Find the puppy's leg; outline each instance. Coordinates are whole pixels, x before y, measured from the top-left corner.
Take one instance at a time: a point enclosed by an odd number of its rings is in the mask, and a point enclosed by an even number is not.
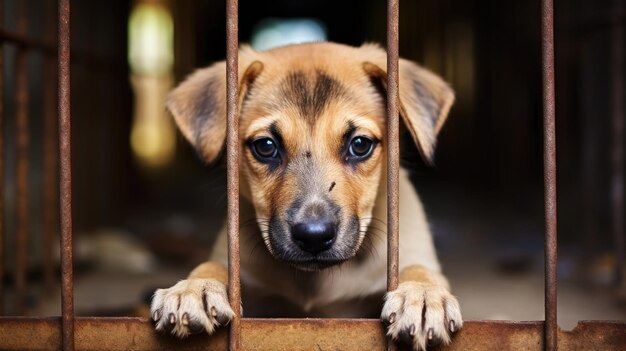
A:
[[[447,345],[450,341],[450,335],[462,327],[463,322],[458,301],[449,291],[448,283],[443,275],[419,265],[414,265],[404,268],[399,275],[400,284],[396,290],[388,293],[385,297],[385,302],[381,316],[384,322],[388,324],[388,335],[395,340],[401,340],[413,345],[414,350],[426,350],[427,345],[434,345],[442,342]]]
[[[228,274],[226,268],[219,264],[212,262],[206,262],[193,269],[188,278],[167,289],[158,289],[154,295],[151,307],[151,314],[155,324],[156,330],[168,332],[183,339],[189,335],[205,331],[211,335],[216,327],[228,324],[234,314],[228,302],[227,292]]]

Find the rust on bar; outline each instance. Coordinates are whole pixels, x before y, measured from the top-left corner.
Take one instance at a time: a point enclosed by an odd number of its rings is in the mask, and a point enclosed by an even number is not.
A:
[[[227,0],[226,11],[227,73],[227,143],[226,147],[227,165],[227,190],[228,200],[227,211],[228,259],[228,272],[229,276],[228,287],[229,301],[235,315],[230,324],[229,350],[235,351],[240,349],[240,327],[241,305],[240,280],[239,218],[239,133],[238,98],[238,0]]]
[[[17,45],[18,47],[27,48],[33,50],[41,50],[49,52],[56,52],[56,47],[53,43],[40,40],[29,36],[24,32],[15,32],[9,31],[4,28],[0,28],[0,42],[10,42]]]
[[[365,319],[246,319],[241,319],[241,347],[245,350],[265,351],[288,350],[292,351],[309,350],[335,350],[352,351],[375,350],[384,348],[386,343],[385,331],[379,320]],[[156,333],[148,320],[139,318],[101,318],[79,317],[76,321],[76,348],[84,351],[107,350],[159,351],[172,350],[228,350],[228,332],[223,327],[212,336],[202,334],[180,340]],[[543,348],[543,321],[524,322],[504,321],[467,321],[449,346],[430,349],[444,351],[465,351],[538,350]],[[60,318],[34,318],[0,318],[0,350],[58,350],[61,343]],[[622,350],[626,342],[626,322],[596,321],[582,321],[571,331],[559,331],[559,350],[592,350],[615,351]]]
[[[29,148],[30,141],[29,124],[29,102],[27,50],[23,47],[18,47],[15,60],[16,87],[15,85],[16,103],[16,150],[17,154],[16,169],[16,214],[17,218],[15,260],[15,312],[19,314],[25,314],[26,279],[28,246],[29,217],[28,208]],[[28,24],[26,9],[26,2],[20,2],[18,13],[17,26],[20,33],[27,34]]]
[[[4,240],[5,230],[4,226],[5,222],[4,209],[4,147],[5,140],[4,121],[4,52],[2,43],[0,43],[0,316],[4,315],[4,286],[3,282],[4,276]],[[0,28],[4,26],[4,0],[0,0]]]
[[[42,252],[43,288],[44,292],[51,291],[55,288],[55,270],[56,265],[54,261],[54,239],[58,234],[58,223],[57,176],[58,172],[57,157],[57,144],[56,83],[57,76],[56,57],[50,52],[45,52],[42,77],[43,85],[43,139],[42,143],[43,163],[43,205]],[[56,26],[55,22],[56,16],[46,15],[44,19],[44,36],[47,41],[55,40],[54,35]],[[50,14],[54,13],[54,2],[45,0],[43,13]]]
[[[611,161],[612,175],[611,186],[612,226],[615,248],[615,282],[618,287],[626,289],[624,282],[624,267],[626,259],[626,235],[624,223],[624,122],[625,114],[624,93],[624,23],[618,19],[623,15],[624,7],[623,0],[618,0],[616,8],[614,12],[616,17],[612,22],[612,82],[611,95],[612,110],[611,117],[612,121],[611,136]]]
[[[399,0],[388,0],[387,5],[387,79],[388,83],[387,94],[387,198],[387,233],[388,237],[387,250],[387,291],[394,291],[398,286],[399,262],[399,155],[399,69]],[[392,351],[397,349],[396,343],[389,341],[387,350]]]
[[[557,220],[556,185],[556,146],[554,75],[553,6],[553,0],[542,0],[542,62],[543,96],[544,142],[544,173],[545,195],[545,313],[545,349],[551,351],[557,349],[558,342],[557,337],[557,274],[556,270],[557,256]]]
[[[60,181],[59,188],[61,232],[61,249],[62,299],[62,350],[67,351],[74,351],[74,318],[73,295],[73,273],[72,220],[72,204],[71,157],[71,126],[70,95],[70,0],[59,0],[58,5],[58,104]]]
[[[387,287],[388,291],[396,290],[398,284],[398,264],[399,259],[398,254],[399,214],[399,196],[398,192],[399,180],[399,142],[398,89],[399,85],[398,68],[399,57],[398,50],[398,0],[388,0],[388,6],[387,49],[387,72],[388,78],[387,101],[387,142],[388,182],[387,186],[388,198],[388,254],[388,268]]]

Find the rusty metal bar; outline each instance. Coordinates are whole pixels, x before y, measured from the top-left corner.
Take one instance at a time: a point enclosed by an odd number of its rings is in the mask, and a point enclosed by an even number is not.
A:
[[[378,320],[357,319],[251,319],[241,319],[241,347],[245,350],[265,351],[288,350],[292,351],[309,350],[333,350],[356,351],[381,349],[386,345],[385,329]],[[163,350],[228,350],[227,330],[221,328],[214,336],[198,335],[182,341],[154,332],[152,324],[146,319],[134,318],[102,318],[78,317],[76,321],[76,348],[85,351],[108,350],[158,351]],[[464,328],[457,333],[449,346],[436,348],[431,350],[463,351],[539,350],[543,348],[543,332],[544,322],[470,321],[464,323]],[[60,318],[25,318],[15,317],[11,318],[0,318],[0,350],[58,350],[61,343]],[[559,349],[563,351],[570,350],[592,350],[615,351],[622,350],[626,342],[626,322],[594,321],[582,321],[571,331],[559,331]]]
[[[4,228],[5,221],[4,210],[4,145],[5,140],[4,135],[4,55],[3,44],[0,42],[0,316],[4,314],[4,287],[3,283],[4,275],[4,237],[5,233]],[[0,0],[0,27],[4,26],[4,0]]]
[[[387,5],[387,79],[388,83],[387,94],[387,166],[388,170],[387,187],[387,233],[388,237],[387,252],[387,291],[393,291],[398,287],[399,253],[399,193],[399,111],[399,75],[398,71],[399,59],[399,0],[388,0]],[[388,350],[396,350],[396,345],[389,341]]]
[[[16,205],[17,217],[15,263],[15,309],[18,314],[24,314],[25,310],[26,281],[29,221],[28,200],[29,156],[30,141],[29,124],[29,102],[27,50],[23,47],[18,47],[15,64],[16,80],[16,150],[17,154],[16,175]],[[26,2],[20,2],[18,14],[17,26],[20,33],[27,33],[28,23],[26,8]]]
[[[556,270],[557,256],[557,210],[556,187],[556,144],[555,109],[554,78],[554,65],[553,0],[542,0],[542,68],[543,90],[544,138],[544,172],[545,194],[545,318],[545,350],[557,350],[557,274]]]
[[[612,177],[611,186],[612,218],[612,226],[615,248],[615,281],[618,287],[624,283],[624,263],[626,259],[626,250],[624,218],[624,122],[625,115],[624,97],[624,25],[623,21],[614,20],[612,28],[612,94],[611,98],[612,102],[611,155]],[[615,13],[622,14],[624,9],[623,1],[619,1]]]
[[[228,260],[228,272],[229,278],[228,285],[229,301],[234,313],[234,317],[230,324],[229,350],[235,351],[240,349],[240,327],[241,305],[240,278],[239,218],[239,133],[238,98],[238,0],[227,0],[226,5],[227,31],[226,35],[227,47],[227,141],[226,149],[227,157],[227,189],[228,201],[227,210]]]
[[[398,46],[398,0],[388,0],[387,51],[387,76],[388,81],[387,98],[387,142],[388,182],[387,186],[388,198],[388,253],[387,290],[391,291],[396,289],[398,285],[398,263],[399,203],[398,187],[399,185],[399,137],[398,94],[399,88],[398,65],[399,61]]]
[[[0,42],[10,42],[17,45],[18,47],[22,47],[37,50],[41,50],[47,52],[52,52],[56,51],[56,46],[53,42],[48,42],[35,38],[29,36],[23,32],[15,32],[9,31],[3,28],[0,28]]]
[[[60,192],[61,246],[62,301],[62,346],[64,351],[74,351],[74,318],[73,295],[73,265],[72,258],[73,254],[72,239],[72,200],[71,149],[71,122],[70,99],[70,0],[59,0],[58,5],[58,101],[59,135],[60,183]]]

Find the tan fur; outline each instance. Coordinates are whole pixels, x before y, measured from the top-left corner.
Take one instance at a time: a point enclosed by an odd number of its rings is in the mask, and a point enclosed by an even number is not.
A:
[[[203,263],[198,266],[189,274],[188,279],[198,279],[211,278],[216,280],[225,285],[229,284],[228,283],[228,271],[223,265],[213,262],[208,261]]]
[[[287,311],[291,308],[306,316],[337,317],[357,317],[380,313],[380,305],[373,303],[363,304],[367,297],[382,295],[385,289],[386,255],[385,225],[386,221],[386,127],[385,96],[376,87],[386,85],[386,54],[379,46],[367,44],[357,48],[331,43],[292,45],[258,53],[246,46],[240,50],[239,69],[240,87],[241,220],[257,219],[258,225],[242,225],[240,231],[242,288],[247,311],[259,315],[268,314],[264,307],[277,316],[292,316]],[[415,349],[425,349],[430,337],[448,343],[452,332],[463,326],[457,300],[449,293],[448,284],[440,269],[421,203],[404,170],[400,173],[400,287],[387,295],[381,317],[390,323],[388,333],[394,339],[408,335]],[[277,258],[268,238],[277,239],[268,231],[267,220],[272,216],[282,220],[298,201],[335,203],[341,210],[341,224],[358,218],[359,235],[339,226],[335,247],[352,258],[345,263],[318,271],[299,271]],[[195,73],[171,93],[167,103],[183,134],[197,149],[206,162],[213,162],[221,150],[225,134],[225,65],[220,63]],[[427,162],[433,159],[436,136],[444,122],[454,99],[453,91],[439,77],[409,61],[400,60],[400,99],[402,119]],[[173,311],[169,299],[185,294],[183,281],[170,289],[160,289],[151,308],[158,318],[157,329],[169,329],[173,334],[184,336],[193,331],[163,323],[165,312],[180,316],[200,313],[182,308],[209,308],[216,305],[207,300],[201,289],[220,283],[225,287],[227,255],[226,235],[223,231],[218,238],[210,262],[200,266],[190,275],[189,282],[204,282],[185,285],[191,295],[205,299],[205,303],[188,304]],[[285,155],[277,169],[256,160],[250,148],[250,141],[262,137],[273,137],[272,128],[280,132]],[[361,135],[379,141],[369,159],[353,164],[344,159],[346,128],[355,128],[354,135]],[[217,295],[220,316],[230,315],[224,305],[226,290],[212,289]],[[197,324],[210,333],[216,326],[199,317]],[[422,326],[422,311],[425,307],[426,320]]]

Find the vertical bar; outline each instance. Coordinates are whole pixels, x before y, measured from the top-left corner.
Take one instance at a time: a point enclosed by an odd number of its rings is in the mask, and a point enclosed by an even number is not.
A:
[[[43,287],[44,291],[51,291],[55,287],[54,276],[55,265],[53,252],[54,248],[54,239],[58,231],[57,172],[58,171],[56,145],[57,128],[56,101],[56,60],[53,53],[45,51],[44,55],[43,72],[43,150],[43,209],[42,268],[44,275],[44,282]],[[46,15],[44,21],[44,38],[46,42],[54,41],[55,16]],[[54,3],[50,1],[44,1],[44,13],[49,14],[54,13]]]
[[[4,119],[4,45],[0,42],[0,316],[4,315],[4,287],[3,283],[4,275],[4,224],[4,155],[4,141],[5,143]],[[0,0],[0,28],[4,28],[4,0]]]
[[[73,305],[72,228],[72,207],[71,203],[72,197],[71,170],[71,125],[70,102],[70,0],[59,0],[58,5],[58,98],[59,132],[60,183],[61,252],[62,296],[62,345],[64,351],[74,351],[74,309]]]
[[[553,7],[553,0],[542,0],[542,63],[544,126],[544,175],[545,197],[545,296],[545,349],[551,351],[557,349],[557,274],[556,270],[557,256],[557,214],[556,191],[556,140],[555,117],[554,76]]]
[[[399,196],[398,192],[399,184],[399,81],[398,67],[399,63],[399,0],[387,0],[387,78],[388,82],[387,97],[387,147],[388,176],[387,191],[388,195],[387,206],[388,234],[387,257],[387,291],[394,291],[398,285],[399,256],[398,252],[399,236]],[[396,345],[390,341],[388,346],[388,350],[396,350]]]
[[[615,281],[618,287],[624,282],[624,266],[626,245],[625,241],[624,212],[624,121],[625,114],[624,99],[624,29],[623,22],[619,20],[619,16],[623,15],[623,1],[618,1],[616,10],[613,12],[618,15],[613,19],[612,30],[612,75],[613,79],[611,92],[612,108],[612,136],[611,140],[612,144],[611,150],[612,174],[611,188],[612,214],[612,227],[616,252]]]
[[[229,301],[235,315],[230,324],[229,350],[234,351],[239,350],[240,342],[240,308],[241,304],[240,287],[239,211],[239,146],[238,89],[238,0],[227,0],[226,10],[227,22],[227,32],[226,36],[227,44],[227,152],[227,184],[228,206],[227,211],[228,215],[227,226],[229,258],[228,263],[229,285],[228,283]]]
[[[16,301],[15,306],[17,314],[24,314],[26,289],[26,275],[29,215],[28,208],[29,150],[30,139],[29,130],[29,100],[27,63],[27,52],[25,47],[19,45],[16,55],[15,69],[16,73],[16,138],[17,142],[16,149],[17,153],[16,176],[16,190],[17,232],[15,258],[15,287]],[[26,8],[26,2],[20,2],[17,25],[19,33],[26,36],[28,27]]]

